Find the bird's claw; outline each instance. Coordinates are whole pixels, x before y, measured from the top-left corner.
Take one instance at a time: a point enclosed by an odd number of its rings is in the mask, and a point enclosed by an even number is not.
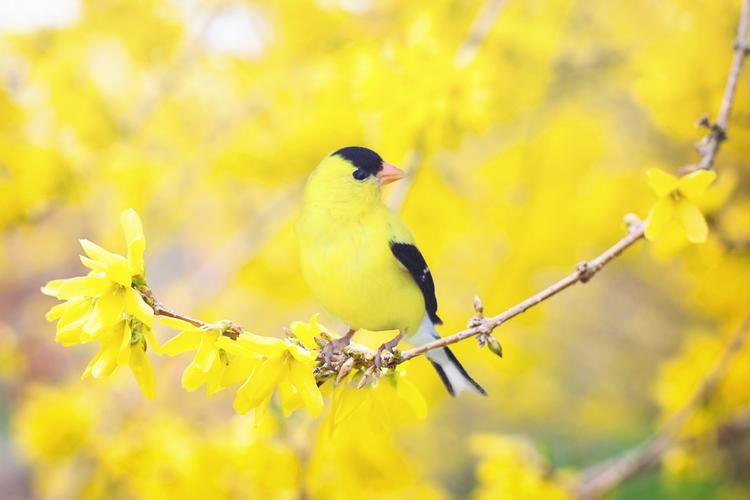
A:
[[[383,351],[388,351],[393,357],[395,348],[401,340],[402,335],[399,333],[395,338],[379,346],[376,352],[374,359],[374,365],[378,371],[383,367],[383,357],[382,355]]]
[[[332,340],[325,345],[322,350],[323,366],[332,369],[334,368],[333,363],[335,355],[340,352],[351,343],[351,338],[354,332],[351,329],[347,334],[342,337]]]

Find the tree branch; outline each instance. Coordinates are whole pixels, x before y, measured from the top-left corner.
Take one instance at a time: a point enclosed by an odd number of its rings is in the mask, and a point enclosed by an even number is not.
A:
[[[714,159],[721,145],[727,138],[727,131],[739,79],[744,61],[750,52],[750,46],[748,42],[748,30],[750,22],[750,0],[743,0],[738,26],[737,35],[733,48],[734,52],[718,116],[715,123],[710,123],[706,116],[698,124],[710,128],[710,133],[698,144],[698,150],[702,157],[696,169],[713,169]]]
[[[631,220],[629,223],[628,234],[593,260],[579,264],[574,272],[541,291],[498,315],[489,318],[477,317],[473,319],[470,328],[401,353],[399,362],[403,362],[434,349],[441,348],[477,335],[488,335],[496,328],[507,321],[557,294],[578,282],[586,283],[606,265],[628,248],[644,237],[644,223],[639,220]]]
[[[714,369],[707,375],[689,402],[679,411],[658,431],[640,445],[619,457],[591,466],[583,471],[581,483],[577,492],[578,498],[585,499],[596,498],[613,489],[624,480],[661,462],[662,456],[676,443],[676,435],[699,406],[709,401],[714,394],[730,363],[745,345],[750,329],[750,315],[748,315],[728,345]],[[726,138],[737,86],[745,58],[750,52],[748,44],[748,29],[750,22],[750,0],[743,0],[737,31],[737,37],[733,48],[734,52],[717,120],[712,125],[706,117],[702,118],[700,124],[709,128],[711,132],[698,144],[698,152],[702,157],[700,162],[696,165],[686,167],[683,171],[687,172],[699,169],[712,169],[721,144]]]
[[[598,498],[614,488],[626,479],[634,475],[657,465],[667,451],[680,442],[678,436],[680,431],[697,409],[707,404],[713,398],[720,383],[726,374],[731,363],[746,345],[750,331],[750,314],[748,314],[730,341],[718,362],[705,378],[688,402],[679,410],[656,432],[641,444],[617,458],[608,460],[588,467],[582,471],[580,484],[576,496],[582,500]]]

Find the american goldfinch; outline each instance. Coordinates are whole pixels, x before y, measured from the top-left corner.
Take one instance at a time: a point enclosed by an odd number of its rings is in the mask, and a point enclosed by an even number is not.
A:
[[[357,329],[376,331],[397,330],[401,333],[392,340],[380,346],[376,356],[376,366],[381,367],[381,351],[394,349],[402,337],[416,347],[440,338],[434,326],[442,323],[437,314],[437,303],[432,275],[409,230],[401,220],[384,205],[381,198],[381,186],[403,178],[404,172],[385,162],[375,151],[362,147],[344,147],[324,158],[310,175],[305,186],[303,204],[297,227],[303,275],[313,293],[326,309],[350,327],[348,333],[337,341],[340,347],[347,344]],[[427,355],[450,394],[454,396],[465,390],[486,394],[481,386],[473,380],[448,348],[428,351]]]

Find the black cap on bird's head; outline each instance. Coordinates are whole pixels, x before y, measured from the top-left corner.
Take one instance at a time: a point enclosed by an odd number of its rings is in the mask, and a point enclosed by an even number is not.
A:
[[[385,162],[379,154],[368,148],[356,146],[350,146],[339,149],[330,156],[339,156],[349,162],[355,169],[352,175],[356,180],[362,181],[373,175],[381,186],[395,181],[404,177],[404,172],[392,165]]]

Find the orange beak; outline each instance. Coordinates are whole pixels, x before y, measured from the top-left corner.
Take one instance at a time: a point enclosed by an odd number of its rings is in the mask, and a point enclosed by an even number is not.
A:
[[[403,171],[392,165],[387,163],[383,162],[383,167],[376,175],[380,186],[388,184],[403,178],[406,175]]]

